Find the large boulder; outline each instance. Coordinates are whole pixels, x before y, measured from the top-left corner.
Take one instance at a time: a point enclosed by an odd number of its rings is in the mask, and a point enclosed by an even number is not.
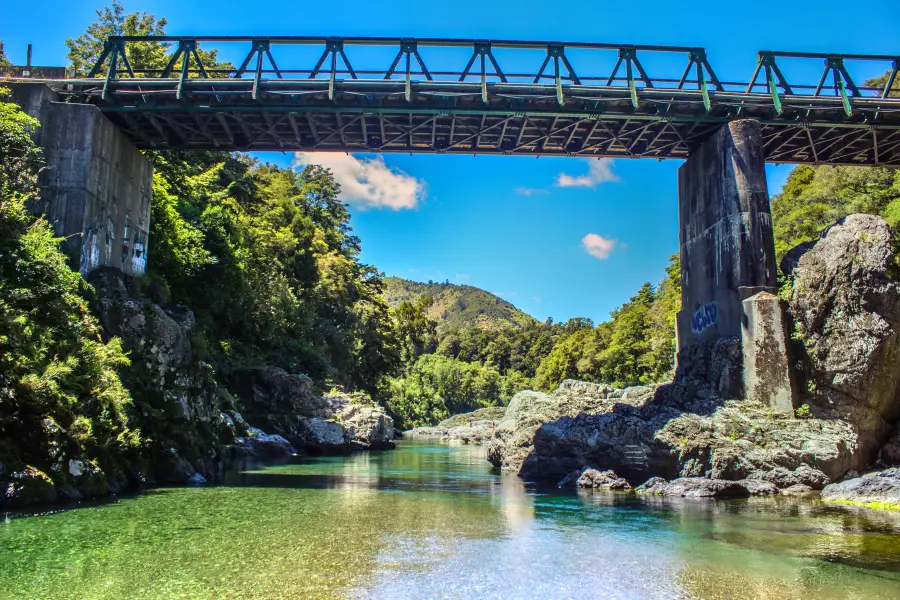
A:
[[[873,460],[900,414],[900,316],[900,283],[890,275],[896,265],[891,246],[891,230],[883,219],[874,215],[855,214],[846,217],[825,231],[819,240],[798,259],[793,271],[793,292],[791,310],[805,339],[814,391],[811,401],[825,416],[843,419],[853,424],[857,431],[859,447],[851,468],[863,467]]]
[[[821,497],[826,500],[867,504],[872,503],[888,505],[894,508],[900,508],[900,468],[892,468],[886,470],[828,485],[822,490]]]
[[[362,395],[332,394],[325,397],[333,413],[345,430],[345,439],[352,449],[369,449],[374,450],[394,448],[394,426],[393,419],[385,413],[384,409]]]
[[[557,481],[585,464],[611,469],[634,484],[658,475],[667,479],[699,477],[736,481],[749,478],[770,483],[780,488],[802,483],[818,488],[842,476],[852,465],[857,446],[854,426],[840,419],[797,418],[772,411],[769,407],[752,401],[723,399],[699,387],[699,377],[696,381],[614,391],[598,395],[598,385],[572,387],[541,397],[539,413],[519,413],[515,422],[504,419],[489,447],[488,458],[495,465],[518,472],[524,479]]]

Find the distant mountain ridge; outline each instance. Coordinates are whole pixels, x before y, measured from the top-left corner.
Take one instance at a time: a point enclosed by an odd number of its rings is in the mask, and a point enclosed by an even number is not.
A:
[[[480,288],[472,286],[447,283],[420,283],[396,277],[386,277],[384,297],[390,307],[394,308],[404,301],[413,301],[423,296],[431,296],[434,300],[433,306],[428,309],[428,315],[438,322],[438,333],[444,333],[472,326],[484,329],[519,328],[538,323],[535,318],[518,309],[511,303]]]

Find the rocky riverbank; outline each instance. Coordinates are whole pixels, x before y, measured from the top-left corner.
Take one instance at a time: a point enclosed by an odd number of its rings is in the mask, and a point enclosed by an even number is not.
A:
[[[494,436],[495,429],[506,413],[506,407],[487,407],[467,413],[456,415],[442,421],[435,426],[416,427],[407,433],[414,435],[435,436],[448,441],[459,441],[465,443],[480,443],[490,441]]]
[[[226,468],[238,460],[273,460],[299,453],[319,454],[393,448],[393,420],[365,395],[339,392],[316,393],[310,378],[271,366],[237,369],[221,374],[199,359],[192,340],[195,318],[190,308],[171,304],[163,292],[151,288],[147,294],[137,292],[134,281],[109,268],[95,271],[89,279],[97,291],[93,304],[106,336],[120,338],[132,362],[122,375],[133,399],[129,424],[140,431],[142,442],[126,459],[87,459],[72,441],[72,435],[48,418],[43,421],[48,442],[0,466],[0,508],[15,509],[34,504],[99,497],[154,485],[217,482]]]
[[[820,240],[790,252],[781,266],[790,278],[790,315],[794,321],[792,356],[797,381],[804,385],[795,414],[781,413],[751,399],[726,398],[721,390],[731,389],[741,369],[740,340],[723,338],[711,346],[691,348],[690,369],[680,369],[672,383],[623,389],[567,380],[553,393],[521,392],[513,398],[489,446],[490,462],[530,480],[581,481],[587,467],[610,470],[644,493],[685,496],[728,497],[773,493],[800,494],[826,489],[823,497],[837,499],[859,498],[861,502],[893,503],[893,493],[869,492],[891,488],[896,474],[858,479],[855,472],[883,465],[899,464],[896,424],[900,411],[900,287],[889,227],[880,217],[852,214],[824,232]]]

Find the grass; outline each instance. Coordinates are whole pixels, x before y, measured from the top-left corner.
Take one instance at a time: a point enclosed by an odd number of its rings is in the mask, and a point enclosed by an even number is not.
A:
[[[822,499],[827,503],[852,506],[856,506],[879,510],[900,511],[900,504],[884,502],[868,502],[848,500]]]

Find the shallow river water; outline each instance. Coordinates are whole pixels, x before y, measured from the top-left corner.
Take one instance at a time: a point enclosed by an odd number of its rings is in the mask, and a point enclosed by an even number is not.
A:
[[[484,448],[408,440],[394,451],[335,458],[303,459],[287,464],[234,473],[222,486],[160,489],[107,503],[33,516],[10,516],[0,523],[0,598],[217,599],[360,598],[421,599],[692,598],[900,598],[900,514],[827,506],[815,501],[781,498],[721,502],[664,500],[617,493],[532,489],[512,475],[501,475],[484,460]]]

